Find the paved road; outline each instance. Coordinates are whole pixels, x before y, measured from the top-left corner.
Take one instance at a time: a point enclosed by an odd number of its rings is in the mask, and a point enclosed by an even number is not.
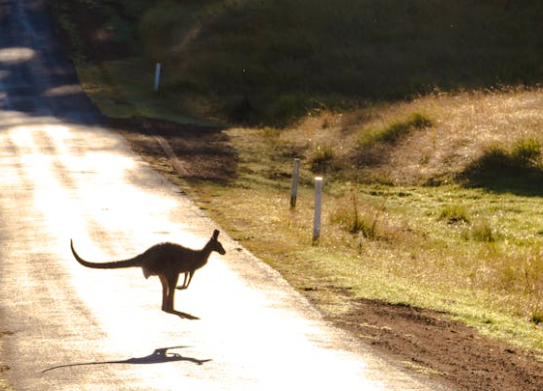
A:
[[[209,264],[196,274],[190,289],[177,293],[176,307],[201,319],[192,321],[160,312],[161,289],[157,277],[145,280],[140,269],[93,270],[77,265],[68,248],[72,237],[81,256],[98,261],[134,256],[156,242],[173,241],[197,248],[206,242],[216,225],[169,183],[131,152],[122,138],[100,126],[99,118],[77,85],[74,73],[51,35],[41,0],[0,0],[0,329],[15,333],[2,340],[1,361],[11,368],[6,375],[15,390],[331,390],[436,390],[441,388],[405,373],[400,366],[374,356],[368,348],[323,321],[318,313],[271,269],[261,263],[222,233],[227,256],[212,255]]]

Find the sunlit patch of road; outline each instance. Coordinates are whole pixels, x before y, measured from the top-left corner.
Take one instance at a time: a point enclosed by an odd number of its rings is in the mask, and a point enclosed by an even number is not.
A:
[[[34,49],[27,47],[11,47],[9,48],[0,49],[0,64],[9,65],[15,65],[19,63],[28,61],[34,58],[36,53]]]

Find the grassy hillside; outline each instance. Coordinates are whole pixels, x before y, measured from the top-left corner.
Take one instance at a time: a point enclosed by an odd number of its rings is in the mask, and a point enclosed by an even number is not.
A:
[[[58,12],[64,12],[65,26],[74,29],[74,23],[87,26],[94,16],[106,21],[102,26],[94,26],[93,47],[107,60],[138,56],[151,64],[158,61],[164,64],[163,97],[176,109],[221,120],[248,121],[278,125],[294,119],[315,108],[344,108],[357,106],[367,101],[404,99],[439,88],[445,90],[539,83],[543,76],[543,24],[543,4],[535,0],[513,1],[505,0],[318,0],[166,0],[151,2],[140,0],[59,0],[52,3]],[[121,72],[138,77],[137,71],[128,62]],[[75,20],[68,9],[78,9]]]

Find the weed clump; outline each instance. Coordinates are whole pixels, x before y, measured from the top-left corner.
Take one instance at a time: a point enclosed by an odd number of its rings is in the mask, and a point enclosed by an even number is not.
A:
[[[497,235],[488,222],[482,221],[472,227],[471,232],[471,236],[472,240],[480,242],[489,242],[487,243],[495,242],[497,238]]]
[[[541,145],[538,140],[533,138],[524,139],[517,142],[512,150],[509,155],[510,163],[511,167],[524,168],[531,168],[540,167],[542,162],[541,160],[542,154],[541,149]]]
[[[353,234],[360,233],[364,237],[368,239],[377,239],[379,235],[378,231],[379,211],[371,207],[366,205],[363,211],[360,211],[359,205],[359,201],[356,195],[352,193],[350,198],[350,202],[344,202],[339,204],[331,215],[331,223],[338,225],[343,229]]]
[[[476,170],[489,172],[499,170],[505,170],[509,172],[517,172],[527,169],[540,168],[541,164],[541,145],[537,139],[522,139],[516,143],[510,151],[501,146],[493,145],[486,149],[476,165]]]
[[[509,150],[502,146],[498,145],[494,145],[487,148],[484,152],[481,157],[468,166],[460,176],[460,178],[466,181],[468,185],[484,187],[499,191],[519,191],[525,193],[529,193],[540,192],[539,185],[543,179],[543,173],[542,148],[540,143],[537,139],[531,138],[520,140]]]
[[[362,165],[375,164],[384,160],[388,153],[390,146],[395,145],[414,131],[424,129],[432,126],[432,122],[428,117],[421,113],[415,112],[410,115],[407,119],[400,121],[395,121],[383,128],[379,129],[365,129],[360,132],[354,154],[354,159],[357,163]]]
[[[330,146],[326,145],[317,145],[311,152],[307,159],[311,171],[315,173],[323,173],[328,172],[334,169],[335,165],[334,163],[335,153],[334,149]]]
[[[498,237],[497,233],[491,226],[489,222],[485,220],[477,221],[471,228],[467,229],[462,233],[462,237],[466,240],[470,240],[478,242],[492,243],[496,241]]]
[[[469,223],[470,221],[469,215],[467,210],[465,206],[456,204],[446,205],[441,211],[439,215],[439,220],[445,220],[448,224],[463,223]]]
[[[543,324],[543,312],[534,312],[531,317],[531,322],[537,325]]]
[[[406,120],[400,121],[394,121],[384,128],[375,130],[363,131],[359,136],[359,147],[363,149],[371,147],[376,144],[379,143],[395,144],[413,131],[427,128],[432,126],[432,121],[423,114],[416,112],[410,115]]]

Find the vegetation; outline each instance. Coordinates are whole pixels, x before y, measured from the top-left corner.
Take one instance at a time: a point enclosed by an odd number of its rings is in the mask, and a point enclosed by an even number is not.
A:
[[[80,67],[86,65],[80,39],[74,31],[74,25],[88,25],[94,19],[101,20],[91,43],[98,54],[105,45],[115,45],[114,56],[103,57],[104,62],[121,60],[124,74],[137,76],[141,69],[134,69],[134,57],[144,61],[151,81],[154,62],[161,62],[164,69],[161,96],[177,111],[223,120],[284,125],[316,109],[342,109],[356,107],[369,101],[383,101],[409,98],[432,91],[495,87],[501,85],[528,85],[540,82],[543,73],[541,53],[543,5],[540,1],[482,0],[435,1],[421,0],[339,0],[332,2],[324,0],[162,0],[151,2],[142,0],[57,0],[50,1],[77,51]]]
[[[543,240],[541,139],[543,91],[534,85],[541,80],[542,3],[535,0],[518,1],[494,0],[441,2],[420,0],[310,0],[197,0],[129,1],[60,0],[52,2],[60,18],[67,18],[67,8],[83,4],[108,21],[103,29],[130,49],[94,65],[78,55],[78,69],[88,91],[105,113],[117,116],[143,115],[179,119],[179,113],[230,123],[263,124],[272,126],[232,127],[225,131],[239,159],[236,175],[227,183],[197,180],[182,183],[186,191],[239,241],[282,273],[297,289],[313,297],[323,311],[333,317],[349,309],[349,304],[339,292],[349,291],[351,295],[440,310],[484,332],[518,345],[543,351],[542,319],[543,305]],[[323,233],[317,247],[312,244],[312,179],[315,174],[325,174]],[[292,157],[303,158],[301,186],[296,210],[288,208]],[[149,90],[155,61],[164,63],[163,87],[157,95]],[[146,53],[136,53],[134,42],[141,42]],[[65,23],[66,28],[73,33],[74,23]]]
[[[504,189],[508,189],[512,191],[523,191],[529,193],[539,193],[542,191],[541,186],[541,181],[543,178],[543,162],[541,158],[541,145],[537,138],[530,138],[526,139],[520,139],[515,143],[509,152],[505,147],[498,145],[492,145],[484,150],[480,158],[472,162],[464,174],[471,186],[484,186],[495,190]]]
[[[507,187],[464,187],[466,175],[478,165],[493,145],[502,145],[502,153],[515,168],[518,185],[532,177],[524,175],[539,165],[539,144],[543,116],[537,108],[543,103],[543,90],[511,89],[484,93],[433,94],[408,102],[374,105],[349,112],[317,112],[286,129],[233,128],[226,131],[239,156],[238,176],[226,184],[191,180],[184,189],[196,199],[236,238],[256,254],[281,272],[294,286],[315,299],[325,313],[337,316],[350,308],[337,292],[346,290],[356,296],[424,307],[446,312],[486,333],[532,349],[543,349],[539,317],[543,307],[543,222],[541,193],[527,192],[510,181]],[[359,153],[359,135],[368,129],[390,129],[390,124],[409,123],[414,113],[424,113],[424,127],[410,131],[392,143],[378,142],[385,157],[377,163],[352,165],[353,154]],[[316,247],[311,240],[314,153],[325,141],[337,169],[325,173],[322,237]],[[302,158],[301,187],[296,210],[289,210],[289,188],[293,157]],[[487,172],[489,180],[500,181],[504,170],[495,167]],[[238,206],[234,209],[227,207],[233,202]]]
[[[543,350],[543,338],[539,327],[543,301],[543,238],[540,233],[543,223],[540,198],[510,194],[489,193],[481,189],[466,189],[453,185],[436,187],[394,186],[371,184],[355,185],[331,178],[325,181],[326,194],[323,206],[323,227],[318,246],[313,245],[311,235],[313,198],[310,165],[302,173],[302,183],[295,211],[289,209],[289,180],[270,179],[286,177],[278,174],[290,170],[289,159],[280,158],[266,147],[259,130],[233,129],[228,131],[236,150],[241,152],[238,178],[227,185],[204,181],[191,181],[184,187],[232,236],[283,274],[297,289],[311,296],[325,313],[335,317],[350,309],[348,304],[337,291],[346,291],[355,296],[423,307],[445,312],[485,333],[528,348]]]
[[[423,129],[432,126],[432,121],[422,114],[413,112],[407,120],[401,121],[394,121],[382,129],[361,132],[359,139],[359,146],[363,149],[369,148],[379,143],[384,143],[393,144],[399,141],[413,131],[417,129]]]
[[[440,220],[445,220],[447,223],[452,224],[460,222],[469,223],[471,219],[470,220],[469,214],[466,209],[464,205],[460,204],[455,204],[451,205],[445,205],[440,214],[439,217]]]

